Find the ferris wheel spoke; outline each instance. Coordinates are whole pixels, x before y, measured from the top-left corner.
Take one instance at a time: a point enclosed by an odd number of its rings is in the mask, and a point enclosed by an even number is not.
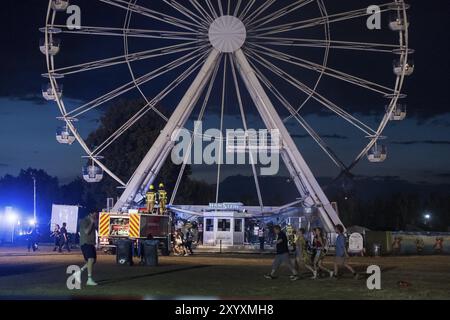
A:
[[[223,135],[224,123],[224,118],[226,94],[226,89],[227,65],[228,55],[225,55],[224,58],[223,68],[222,91],[221,102],[220,125],[220,131]],[[223,139],[220,139],[219,146],[219,154],[217,166],[216,189],[216,204],[219,203],[220,184],[221,174],[221,168],[223,160]]]
[[[214,20],[212,16],[199,4],[197,0],[189,0],[193,7],[198,11],[200,15],[202,15],[204,19],[210,23],[212,23]]]
[[[219,57],[219,61],[217,62],[206,93],[197,121],[197,123],[194,128],[194,130],[191,135],[191,139],[182,165],[180,169],[176,183],[172,193],[172,195],[169,203],[172,205],[174,202],[186,168],[189,158],[191,157],[193,141],[194,141],[194,136],[198,135],[199,127],[199,123],[204,117],[205,112],[208,104],[210,100],[212,90],[214,86],[215,82],[221,62]]]
[[[194,48],[199,47],[199,41],[194,41],[196,42],[187,43],[149,50],[133,53],[118,56],[84,63],[76,65],[59,68],[52,71],[52,73],[60,74],[65,76],[82,72],[92,71],[92,70],[114,66],[126,63],[128,62],[141,61],[167,55],[175,54],[188,51],[192,51],[192,47],[186,47],[190,45],[195,45]]]
[[[218,15],[211,1],[209,0],[205,0],[207,6],[214,19],[213,20],[219,17],[218,16]]]
[[[161,76],[187,63],[202,55],[202,53],[198,54],[204,47],[201,47],[185,56],[177,59],[170,63],[154,70],[153,71],[142,76],[135,81],[131,81],[115,89],[110,92],[87,103],[68,113],[67,116],[75,117],[75,118],[89,111],[102,105],[107,102],[124,94],[135,88],[136,85],[140,85],[144,84]]]
[[[196,58],[196,61],[186,70],[182,73],[159,93],[150,101],[145,104],[139,111],[118,129],[116,131],[94,150],[94,154],[99,155],[104,152],[104,151],[130,128],[136,123],[146,114],[151,110],[155,111],[166,123],[169,119],[160,112],[156,107],[162,100],[174,90],[199,68],[204,61],[208,53],[202,53],[200,57]]]
[[[219,15],[222,16],[224,15],[224,10],[222,4],[222,0],[217,0],[219,11]]]
[[[90,35],[109,36],[113,36],[122,37],[125,35],[132,38],[148,38],[152,39],[173,40],[181,40],[192,41],[200,38],[205,36],[200,32],[186,32],[176,31],[154,30],[137,29],[119,28],[104,27],[88,26],[83,26],[79,29],[70,30],[64,25],[56,25],[53,27],[61,29],[61,33],[70,34]]]
[[[148,8],[137,5],[124,0],[99,0],[99,1],[122,9],[127,11],[127,12],[131,11],[140,15],[148,17],[183,29],[188,30],[195,32],[199,30],[199,26],[195,24],[188,21],[171,16]]]
[[[266,78],[253,62],[249,62],[255,70],[258,77],[265,86],[288,111],[291,115],[304,129],[334,163],[337,166],[342,170],[346,170],[347,169],[344,163],[337,155],[332,149],[312,127],[308,124],[306,120],[297,113],[295,109],[292,105],[278,89],[271,83],[267,77]]]
[[[391,54],[397,52],[405,51],[406,47],[399,47],[399,45],[390,44],[372,43],[358,42],[342,41],[318,39],[287,38],[279,37],[266,37],[252,36],[251,39],[255,39],[258,44],[274,46],[300,47],[319,48],[327,48],[347,50],[369,51],[378,52],[389,53]]]
[[[242,4],[242,0],[237,0],[237,3],[235,7],[233,16],[237,17],[241,6]]]
[[[311,95],[313,99],[354,126],[368,136],[372,136],[377,133],[372,128],[332,102],[313,90],[309,87],[289,74],[262,57],[256,52],[252,52],[253,56],[246,54],[249,58],[257,62],[276,75],[307,95]]]
[[[290,23],[274,26],[262,28],[257,28],[251,31],[252,33],[256,33],[263,36],[282,33],[287,32],[291,32],[297,30],[333,23],[345,21],[362,17],[372,14],[367,12],[367,8],[363,8],[361,9],[353,10],[325,16]],[[386,4],[380,4],[380,13],[388,11],[397,10],[393,7],[399,5],[395,3],[388,3]]]
[[[395,90],[391,88],[378,84],[362,78],[357,77],[335,69],[331,68],[297,57],[275,50],[268,48],[255,44],[252,45],[256,47],[264,49],[262,50],[254,49],[254,51],[287,63],[323,74],[333,78],[341,80],[386,96],[395,92]]]
[[[263,13],[275,3],[275,0],[269,0],[267,1],[257,9],[250,14],[243,20],[244,24],[248,25]]]
[[[242,11],[239,17],[240,21],[241,20],[246,17],[248,13],[251,9],[255,3],[257,1],[255,0],[249,0],[247,3],[247,4]]]
[[[202,25],[206,28],[208,28],[208,24],[206,20],[190,10],[181,4],[177,1],[173,0],[163,0],[163,1],[176,10],[181,13],[192,21],[198,25]]]
[[[298,0],[274,12],[254,21],[248,24],[249,29],[256,25],[261,26],[265,25],[273,21],[281,18],[311,3],[317,1],[315,0]]]
[[[235,89],[237,96],[238,103],[241,115],[243,125],[245,132],[248,132],[248,127],[242,99],[239,87],[237,75],[236,70],[237,64],[233,56],[231,56],[230,61],[231,68]],[[260,186],[258,177],[255,162],[253,150],[249,150],[249,156],[256,189],[259,203],[261,209],[264,208],[264,205]]]

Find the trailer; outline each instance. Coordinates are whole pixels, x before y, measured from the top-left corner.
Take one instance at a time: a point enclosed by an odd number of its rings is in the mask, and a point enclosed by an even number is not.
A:
[[[142,213],[138,212],[134,213],[119,213],[101,212],[99,215],[99,223],[98,232],[100,249],[101,247],[106,252],[110,252],[114,250],[119,240],[124,239],[129,239],[134,241],[136,250],[140,251],[140,242],[151,237],[154,240],[159,240],[161,253],[169,256],[171,247],[171,238],[172,228],[171,217],[167,215],[159,215]]]

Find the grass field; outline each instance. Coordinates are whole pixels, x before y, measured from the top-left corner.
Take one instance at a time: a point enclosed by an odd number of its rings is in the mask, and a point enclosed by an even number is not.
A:
[[[361,280],[354,280],[348,272],[338,280],[326,278],[311,281],[307,273],[299,281],[290,282],[287,269],[281,270],[279,279],[266,281],[262,276],[270,270],[272,256],[255,254],[239,255],[197,255],[190,257],[161,257],[159,267],[147,267],[136,265],[132,267],[115,265],[115,256],[100,255],[95,271],[95,280],[101,284],[97,287],[84,287],[80,290],[69,291],[66,286],[66,269],[69,265],[82,263],[80,252],[68,254],[55,254],[51,252],[28,253],[16,250],[0,250],[0,299],[22,298],[29,299],[55,298],[59,299],[76,298],[120,298],[139,299],[146,297],[168,298],[178,296],[201,297],[218,297],[230,299],[376,299],[450,299],[450,256],[419,256],[368,258],[356,257],[351,259],[351,263],[359,273],[364,274],[369,265],[375,264],[380,266],[382,271],[382,290],[371,291],[367,289],[364,275]],[[407,289],[398,286],[398,281],[405,281],[411,284]],[[332,258],[326,258],[326,266],[331,267]]]

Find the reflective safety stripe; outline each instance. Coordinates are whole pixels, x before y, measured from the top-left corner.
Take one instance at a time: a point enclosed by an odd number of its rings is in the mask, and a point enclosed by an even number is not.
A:
[[[105,213],[101,213],[100,215],[99,224],[99,236],[109,236],[110,230],[110,215]]]
[[[156,193],[152,192],[150,192],[146,194],[146,198],[147,202],[155,202],[156,198]]]
[[[129,225],[129,237],[132,238],[139,238],[140,236],[140,215],[138,214],[130,214]]]

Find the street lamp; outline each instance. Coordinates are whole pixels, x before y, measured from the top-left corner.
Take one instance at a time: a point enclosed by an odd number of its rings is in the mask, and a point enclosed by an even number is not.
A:
[[[5,217],[7,224],[8,222],[10,229],[11,227],[11,243],[14,243],[14,237],[16,224],[17,224],[19,220],[19,215],[14,212],[10,211],[5,214]]]
[[[423,217],[424,217],[424,221],[425,225],[427,225],[428,226],[431,219],[431,214],[429,213],[425,213]]]

